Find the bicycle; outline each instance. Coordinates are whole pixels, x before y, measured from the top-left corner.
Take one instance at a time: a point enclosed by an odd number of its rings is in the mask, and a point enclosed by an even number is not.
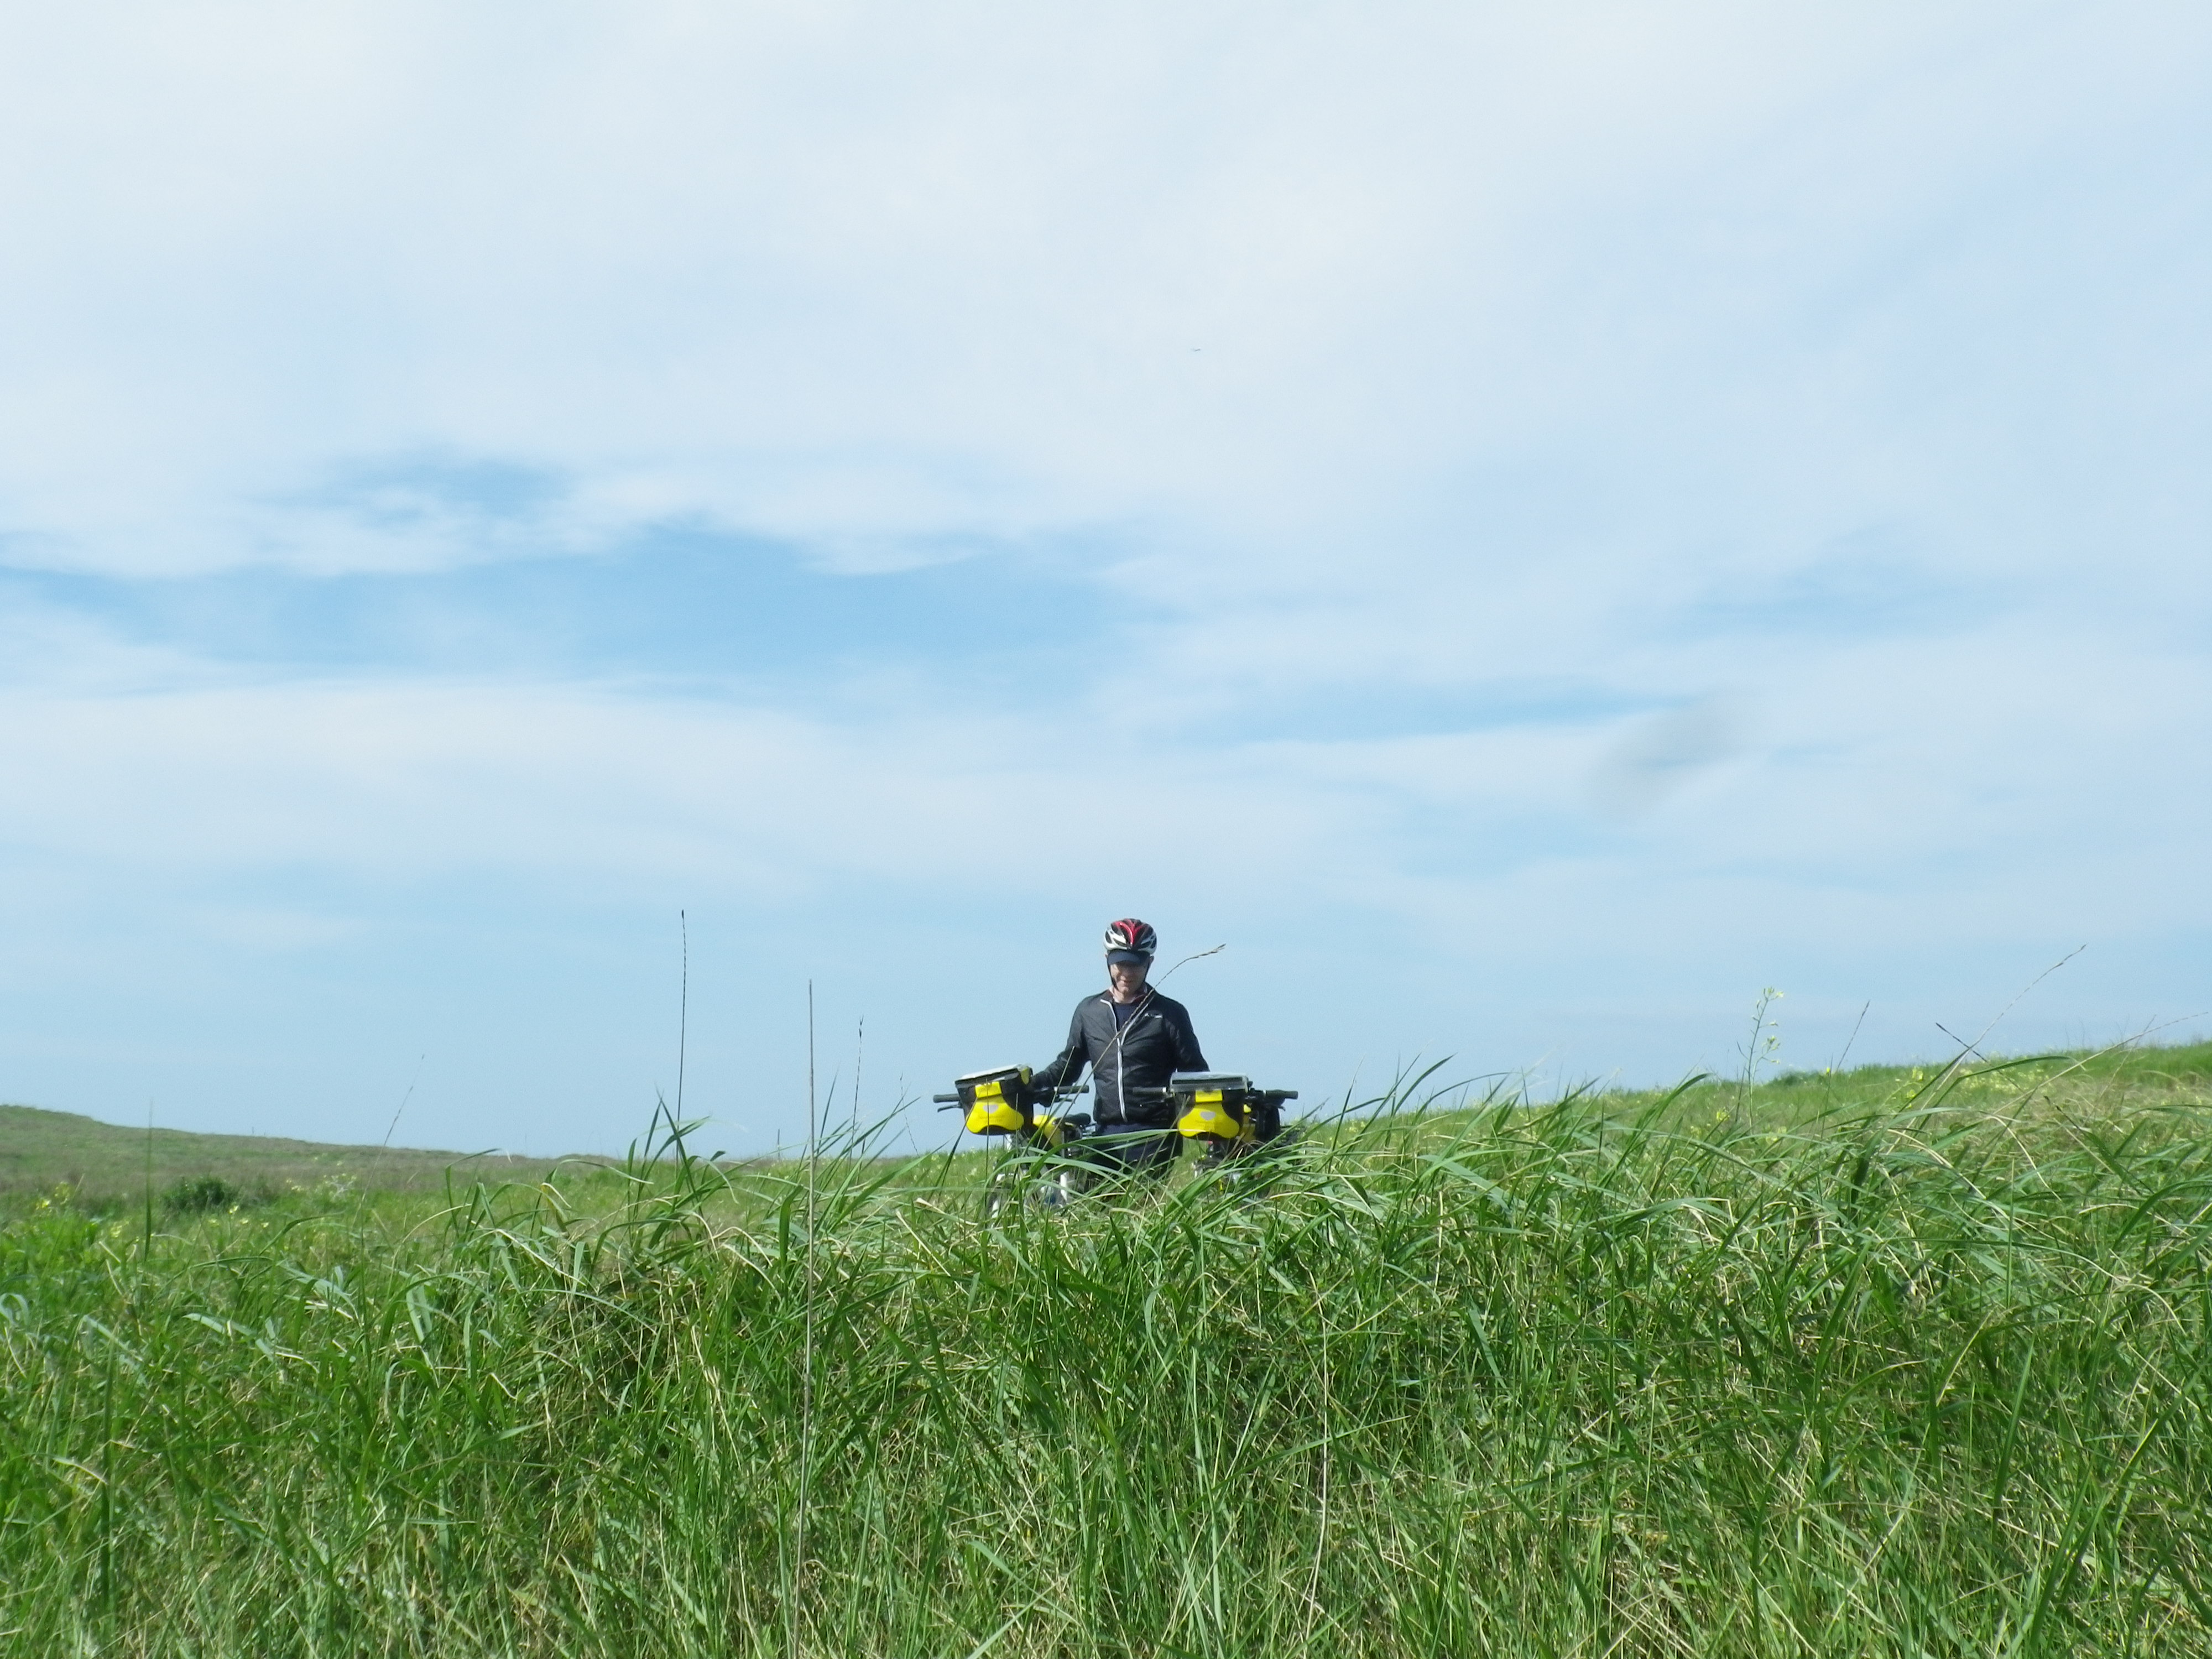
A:
[[[1225,1073],[1176,1073],[1165,1088],[1151,1093],[1170,1103],[1176,1131],[1185,1140],[1202,1146],[1200,1175],[1231,1187],[1253,1185],[1265,1178],[1266,1164],[1297,1142],[1298,1132],[1282,1124],[1282,1108],[1297,1097],[1297,1091],[1259,1088],[1245,1075]]]
[[[1080,1145],[1093,1133],[1092,1119],[1083,1114],[1054,1115],[1045,1109],[1085,1091],[1084,1085],[1036,1086],[1028,1066],[1005,1066],[956,1078],[953,1092],[933,1096],[939,1110],[962,1109],[965,1132],[1004,1143],[985,1191],[983,1208],[987,1218],[1024,1195],[1045,1207],[1059,1207],[1100,1178],[1079,1157]]]
[[[941,1110],[962,1109],[965,1132],[1005,1143],[986,1190],[982,1209],[989,1218],[1021,1195],[1045,1207],[1057,1207],[1115,1176],[1127,1173],[1111,1151],[1114,1141],[1134,1135],[1173,1133],[1186,1146],[1200,1146],[1200,1175],[1231,1186],[1254,1185],[1265,1176],[1265,1162],[1295,1142],[1298,1133],[1281,1123],[1282,1106],[1298,1097],[1297,1091],[1261,1089],[1238,1073],[1180,1073],[1165,1086],[1129,1091],[1137,1101],[1169,1107],[1172,1128],[1148,1131],[1135,1126],[1100,1126],[1086,1115],[1054,1115],[1046,1109],[1084,1091],[1081,1085],[1039,1089],[1025,1066],[1006,1066],[960,1077],[952,1092],[933,1097]]]

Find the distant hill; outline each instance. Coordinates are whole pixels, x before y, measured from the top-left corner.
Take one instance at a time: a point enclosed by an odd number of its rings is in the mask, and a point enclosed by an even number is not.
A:
[[[157,1127],[151,1130],[116,1126],[77,1115],[18,1105],[0,1105],[0,1200],[13,1200],[66,1183],[76,1189],[76,1203],[95,1209],[141,1201],[149,1180],[157,1197],[180,1182],[213,1176],[241,1193],[265,1198],[319,1186],[404,1190],[439,1187],[450,1170],[458,1182],[538,1180],[560,1160],[499,1154],[480,1155],[408,1148],[330,1145],[283,1138],[202,1133]]]

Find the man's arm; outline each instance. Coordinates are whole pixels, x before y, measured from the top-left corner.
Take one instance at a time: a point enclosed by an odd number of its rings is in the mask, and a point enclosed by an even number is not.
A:
[[[1175,1010],[1176,1017],[1171,1023],[1176,1048],[1175,1070],[1181,1072],[1204,1072],[1209,1068],[1201,1051],[1188,1010],[1178,1004]]]
[[[1072,1018],[1066,1045],[1054,1060],[1032,1073],[1033,1085],[1041,1088],[1053,1088],[1075,1080],[1091,1058],[1084,1019],[1086,1005],[1079,1003]]]

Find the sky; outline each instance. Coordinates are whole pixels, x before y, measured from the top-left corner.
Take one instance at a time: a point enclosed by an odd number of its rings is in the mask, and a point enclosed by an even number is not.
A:
[[[1789,1069],[2212,1032],[2212,10],[2184,3],[977,6],[265,4],[10,9],[0,108],[0,1097],[125,1123],[470,1149],[619,1152],[678,1097],[716,1149],[793,1147],[817,1117],[884,1119],[898,1144],[946,1144],[927,1097],[958,1072],[1052,1056],[1114,916],[1153,921],[1172,976],[1214,1064],[1320,1102],[1363,1098],[1413,1066],[1549,1088],[1741,1073],[1765,987]]]

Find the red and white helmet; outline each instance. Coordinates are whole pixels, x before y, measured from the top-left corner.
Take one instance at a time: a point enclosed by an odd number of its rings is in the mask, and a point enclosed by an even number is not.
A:
[[[1134,957],[1149,961],[1156,953],[1157,941],[1155,931],[1150,925],[1139,920],[1131,918],[1115,921],[1105,930],[1104,948],[1109,958],[1118,956]]]

